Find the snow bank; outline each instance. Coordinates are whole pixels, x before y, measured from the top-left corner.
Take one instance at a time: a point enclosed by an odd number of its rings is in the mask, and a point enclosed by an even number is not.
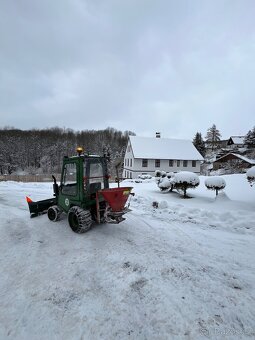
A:
[[[254,178],[255,180],[255,166],[252,167],[248,170],[246,174],[248,176],[246,177]]]
[[[246,174],[248,181],[252,187],[255,182],[255,166],[254,166],[248,170]]]

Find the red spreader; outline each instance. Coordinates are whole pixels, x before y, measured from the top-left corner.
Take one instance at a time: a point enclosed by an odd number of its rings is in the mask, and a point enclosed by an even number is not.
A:
[[[119,212],[123,211],[125,204],[129,196],[132,189],[132,187],[121,187],[117,188],[105,189],[99,191],[100,193],[109,204],[113,212]]]

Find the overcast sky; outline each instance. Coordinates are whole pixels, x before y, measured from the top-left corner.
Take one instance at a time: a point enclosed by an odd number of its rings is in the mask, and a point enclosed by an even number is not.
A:
[[[224,138],[234,135],[246,134],[255,124],[255,0],[249,0],[101,0],[0,0],[0,127],[9,126],[25,129],[59,126],[76,130],[105,128],[109,126],[122,130],[130,130],[141,136],[154,136],[157,130],[165,137],[192,139],[198,130],[204,136],[214,122]]]

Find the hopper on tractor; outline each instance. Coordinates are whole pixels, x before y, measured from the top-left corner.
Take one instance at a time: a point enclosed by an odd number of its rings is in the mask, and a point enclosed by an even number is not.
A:
[[[50,220],[54,222],[59,220],[62,213],[67,213],[69,224],[72,230],[77,233],[83,233],[87,231],[92,227],[93,223],[119,223],[124,220],[123,215],[129,211],[129,205],[125,206],[130,195],[134,195],[131,191],[133,187],[127,187],[109,188],[109,178],[107,166],[107,158],[94,155],[90,155],[82,154],[83,148],[77,148],[78,155],[71,157],[64,157],[63,162],[60,185],[57,184],[56,178],[52,175],[54,183],[53,185],[54,197],[49,199],[35,202],[28,197],[27,200],[31,217],[35,217],[43,213],[47,213]]]

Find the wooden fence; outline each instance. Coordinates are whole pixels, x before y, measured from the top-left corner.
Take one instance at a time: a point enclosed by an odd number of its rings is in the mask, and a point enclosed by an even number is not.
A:
[[[52,176],[51,174],[41,174],[39,175],[0,175],[0,181],[8,181],[27,182],[51,182],[53,181]],[[56,174],[53,175],[55,176],[57,181],[60,181],[61,174],[54,175]]]

